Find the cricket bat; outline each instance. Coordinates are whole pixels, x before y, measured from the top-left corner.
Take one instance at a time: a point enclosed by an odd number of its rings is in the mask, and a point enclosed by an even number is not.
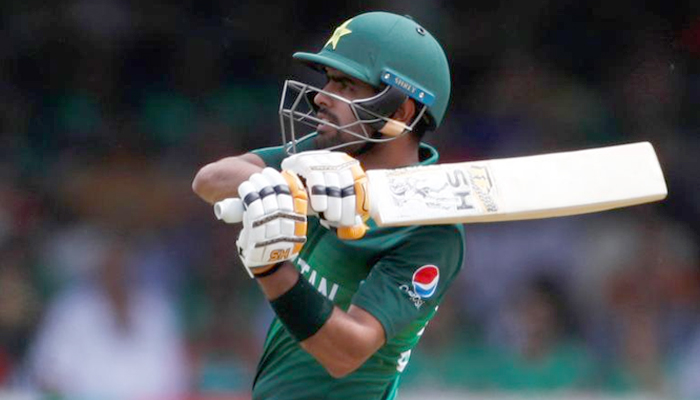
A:
[[[666,183],[653,146],[647,142],[636,143],[591,149],[512,158],[366,171],[369,183],[370,217],[380,226],[392,226],[476,223],[533,219],[567,216],[601,211],[662,200],[667,196]],[[237,199],[227,199],[215,204],[215,217],[229,223],[240,222],[243,211],[242,203]]]

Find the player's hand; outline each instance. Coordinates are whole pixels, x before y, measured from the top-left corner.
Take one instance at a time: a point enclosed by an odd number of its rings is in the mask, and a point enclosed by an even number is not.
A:
[[[319,215],[322,224],[329,228],[337,228],[337,233],[340,238],[347,239],[357,239],[365,235],[367,228],[364,223],[369,217],[368,181],[366,175],[359,162],[345,153],[321,150],[304,152],[290,156],[282,161],[282,169],[294,172],[304,179],[310,199],[310,209]]]
[[[236,243],[241,260],[251,276],[257,275],[268,271],[277,263],[295,258],[298,254],[306,240],[307,220],[307,194],[299,178],[291,172],[279,172],[271,168],[266,168],[260,173],[254,174],[239,186],[238,191],[245,208],[242,219],[243,227]]]

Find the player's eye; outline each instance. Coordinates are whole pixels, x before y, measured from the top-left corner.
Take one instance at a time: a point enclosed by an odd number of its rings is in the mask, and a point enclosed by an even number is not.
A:
[[[347,79],[341,79],[328,76],[327,75],[326,80],[325,88],[329,91],[339,93],[354,94],[356,91],[356,85],[351,81]]]
[[[325,81],[321,87],[326,88],[330,87],[328,86],[334,81],[329,77],[327,75]]]

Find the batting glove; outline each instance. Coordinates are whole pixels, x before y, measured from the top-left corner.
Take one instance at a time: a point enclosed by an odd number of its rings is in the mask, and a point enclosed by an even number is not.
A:
[[[345,153],[320,150],[299,153],[282,160],[282,169],[291,171],[303,178],[310,198],[310,207],[313,212],[319,215],[322,225],[331,228],[337,228],[337,235],[343,239],[358,239],[365,235],[367,227],[364,223],[369,217],[368,181],[366,175],[359,162]]]
[[[242,217],[243,227],[236,243],[238,248],[239,256],[251,277],[267,272],[277,263],[296,258],[306,240],[307,220],[307,194],[299,178],[291,172],[279,172],[271,168],[265,168],[262,172],[254,174],[238,188],[239,195],[243,202],[245,210]]]

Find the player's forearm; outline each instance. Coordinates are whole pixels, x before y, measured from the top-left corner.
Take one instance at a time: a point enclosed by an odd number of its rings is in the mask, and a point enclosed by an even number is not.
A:
[[[274,300],[289,290],[297,283],[298,279],[302,279],[302,277],[293,265],[289,262],[285,262],[285,265],[280,268],[272,275],[256,279],[261,288],[265,297],[269,300]]]
[[[260,172],[266,165],[259,156],[250,153],[241,156],[225,158],[215,162],[206,165],[198,171],[193,181],[192,186],[193,191],[201,198],[211,204],[226,198],[238,196],[238,186],[250,177],[253,173]]]
[[[319,362],[334,377],[342,377],[352,372],[358,368],[384,344],[384,334],[383,327],[372,315],[357,307],[351,306],[347,313],[334,306],[330,317],[315,334],[300,342],[301,346]],[[273,301],[288,292],[300,279],[304,279],[291,263],[287,263],[273,274],[257,280],[267,299]],[[305,310],[310,314],[314,310]],[[284,323],[284,316],[280,316]]]
[[[385,340],[382,326],[375,318],[365,311],[351,305],[349,312],[343,312],[340,308],[335,307],[330,318],[316,334],[301,343],[302,347],[318,361],[323,365],[330,375],[336,378],[341,378],[353,372],[361,366],[383,345]]]

